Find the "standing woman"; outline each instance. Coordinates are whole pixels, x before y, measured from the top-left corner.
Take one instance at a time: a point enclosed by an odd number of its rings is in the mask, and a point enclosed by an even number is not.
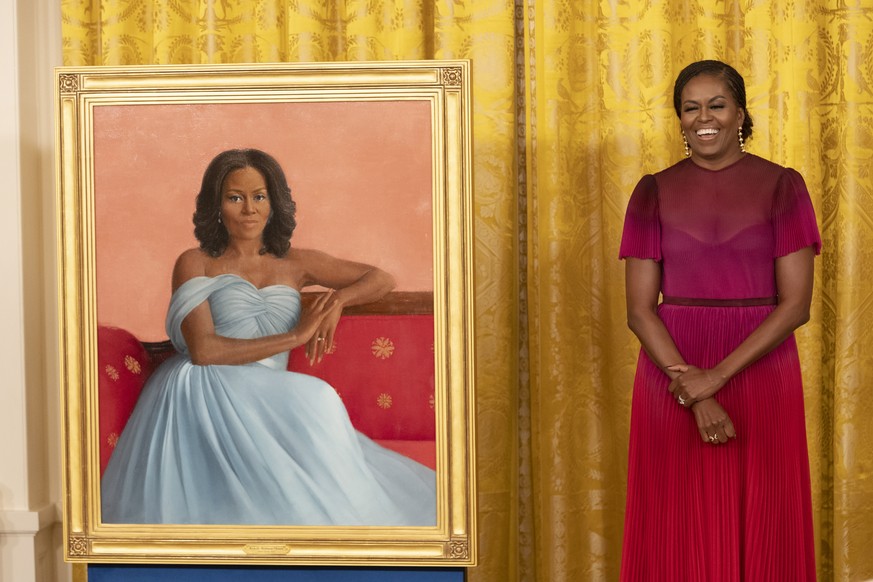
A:
[[[712,60],[693,63],[680,72],[674,87],[674,103],[686,149],[686,159],[638,182],[628,205],[619,257],[626,259],[627,323],[642,344],[634,385],[630,439],[628,489],[621,580],[647,582],[794,582],[815,580],[810,484],[800,365],[793,331],[808,320],[813,284],[813,262],[822,247],[811,201],[802,177],[796,172],[744,151],[753,130],[742,77],[729,65]]]

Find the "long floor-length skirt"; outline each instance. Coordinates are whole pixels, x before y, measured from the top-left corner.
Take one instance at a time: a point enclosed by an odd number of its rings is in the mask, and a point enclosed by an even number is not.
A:
[[[668,391],[669,378],[641,351],[634,385],[630,440],[627,507],[621,577],[622,582],[794,582],[815,580],[815,573],[809,472],[800,365],[794,336],[734,377],[715,395],[735,424],[737,438],[715,446],[701,440],[692,410],[681,407]],[[702,368],[712,368],[746,338],[770,313],[774,307],[710,307],[662,305],[658,311],[686,362]]]

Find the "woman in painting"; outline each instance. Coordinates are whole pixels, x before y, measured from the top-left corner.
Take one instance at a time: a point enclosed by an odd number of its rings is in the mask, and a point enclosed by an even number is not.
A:
[[[810,486],[800,365],[793,331],[808,320],[813,284],[813,262],[821,243],[809,194],[799,173],[744,151],[753,130],[742,77],[732,67],[717,61],[701,61],[684,68],[675,82],[674,101],[688,158],[660,172],[643,177],[631,195],[619,255],[625,259],[628,324],[642,344],[634,385],[631,424],[627,504],[621,580],[646,582],[813,581],[815,576]]]
[[[333,388],[315,377],[286,371],[289,350],[305,344],[309,359],[318,361],[331,348],[333,333],[344,307],[378,300],[394,287],[393,277],[377,268],[289,245],[295,225],[295,207],[283,171],[275,159],[260,150],[226,150],[213,159],[205,171],[194,214],[195,234],[201,246],[182,252],[173,270],[173,293],[165,325],[177,352],[151,376],[123,433],[102,480],[103,522],[125,523],[328,525],[433,525],[435,521],[435,472],[401,455],[382,448],[353,429],[343,405]],[[329,289],[307,309],[302,309],[300,290],[315,284]]]

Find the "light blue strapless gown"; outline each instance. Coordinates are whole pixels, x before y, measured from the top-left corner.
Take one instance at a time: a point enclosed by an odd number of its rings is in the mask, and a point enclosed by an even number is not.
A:
[[[298,291],[281,284],[260,289],[236,275],[194,278],[181,285],[172,297],[167,318],[167,331],[178,352],[151,375],[111,458],[102,480],[102,518],[107,523],[426,526],[435,524],[435,473],[425,466],[379,446],[353,429],[343,404],[332,387],[316,377],[286,371],[287,352],[247,365],[193,365],[180,329],[182,320],[198,305],[208,299],[217,333],[226,337],[251,338],[284,332],[296,325],[302,308]]]

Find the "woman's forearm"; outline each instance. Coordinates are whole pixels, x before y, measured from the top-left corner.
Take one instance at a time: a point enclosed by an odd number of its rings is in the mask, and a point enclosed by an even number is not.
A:
[[[779,304],[770,314],[740,345],[712,369],[720,379],[722,384],[781,344],[799,327],[809,320],[809,310],[807,305],[799,304]]]
[[[639,340],[643,348],[651,360],[667,375],[672,379],[680,374],[667,368],[677,364],[685,364],[684,360],[664,324],[655,311],[646,309],[628,313],[628,325]]]
[[[667,368],[670,366],[685,363],[671,336],[657,313],[661,278],[661,265],[653,260],[645,259],[627,258],[626,266],[627,323],[629,327],[637,337],[648,356],[664,373],[672,379],[676,378],[680,373]]]
[[[364,273],[358,280],[347,286],[336,290],[334,294],[334,301],[338,302],[340,306],[345,307],[364,304],[379,300],[392,290],[396,284],[393,276],[381,269],[373,268]]]
[[[240,339],[223,336],[214,333],[208,334],[202,334],[188,346],[192,363],[199,365],[236,365],[252,363],[292,349],[304,343],[308,338],[303,339],[292,330],[285,333],[251,339]]]
[[[191,311],[181,324],[181,330],[186,341],[192,362],[198,365],[235,365],[251,363],[290,350],[307,343],[316,331],[328,312],[326,307],[334,294],[331,290],[320,296],[304,310],[295,327],[288,332],[248,339],[238,339],[216,334],[208,302],[204,302]]]
[[[717,365],[713,369],[722,384],[748,366],[774,349],[783,342],[799,327],[808,321],[813,285],[814,251],[812,247],[806,247],[776,260],[775,267],[776,283],[779,299],[778,305],[760,325],[734,350]]]

